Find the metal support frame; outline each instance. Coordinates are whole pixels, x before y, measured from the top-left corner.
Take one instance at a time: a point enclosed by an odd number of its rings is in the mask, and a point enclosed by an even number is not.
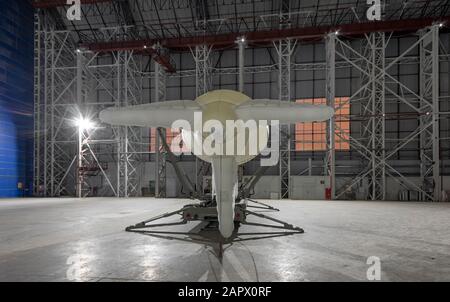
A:
[[[329,40],[327,40],[327,64],[293,64],[283,50],[295,48],[295,40],[284,40],[274,43],[280,59],[277,66],[243,67],[245,73],[268,72],[279,69],[280,100],[290,100],[290,70],[327,69],[327,99],[330,105],[332,100],[332,59],[336,68],[351,67],[359,71],[364,79],[360,88],[350,99],[351,104],[359,104],[361,109],[360,116],[368,120],[361,123],[361,135],[352,135],[349,139],[352,149],[358,152],[368,168],[342,187],[336,189],[336,198],[341,197],[347,188],[358,186],[364,180],[370,180],[369,199],[381,199],[385,198],[386,176],[392,177],[407,189],[419,191],[426,200],[439,200],[441,188],[439,149],[439,25],[434,25],[421,31],[419,40],[398,57],[388,60],[384,58],[384,48],[381,43],[387,44],[385,35],[377,32],[367,35],[364,51],[356,51],[351,44],[335,37],[335,55],[333,59]],[[72,32],[55,30],[49,24],[43,25],[35,21],[35,27],[42,29],[35,32],[35,153],[34,180],[35,192],[43,184],[45,196],[75,195],[76,172],[74,159],[78,152],[76,147],[77,139],[76,128],[69,123],[80,109],[78,98],[79,67],[77,61],[77,54]],[[130,50],[112,52],[112,63],[100,63],[95,59],[100,53],[83,53],[82,81],[94,82],[94,89],[102,90],[102,94],[111,95],[112,102],[96,100],[96,104],[87,104],[87,109],[95,114],[105,107],[113,105],[120,106],[140,103],[140,77],[148,75],[140,72],[135,53]],[[106,135],[99,139],[90,139],[103,144],[101,148],[91,148],[101,162],[106,161],[105,153],[114,154],[113,146],[120,146],[118,157],[110,161],[119,160],[121,164],[117,166],[118,186],[107,191],[117,196],[131,196],[139,193],[137,180],[140,149],[143,145],[139,133],[130,128],[125,130],[107,127],[107,131],[114,131],[117,141],[105,139]],[[397,144],[387,143],[384,137],[384,124],[385,110],[383,106],[387,94],[414,110],[420,117],[420,127]],[[212,74],[242,74],[241,68],[213,69],[210,62],[211,46],[196,46],[193,52],[197,69],[170,76],[196,76],[198,95],[212,89]],[[420,137],[421,142],[422,176],[422,186],[417,186],[390,165],[389,160],[407,145]],[[416,57],[407,55],[419,46],[420,51],[421,82],[420,93],[414,91],[386,72],[392,67],[404,62],[415,64],[420,63]],[[105,29],[103,35],[113,40],[122,35],[126,28],[120,29]],[[289,151],[281,154],[281,160],[285,159],[285,169],[280,169],[280,174],[289,171]],[[283,193],[289,192],[289,177],[285,178]],[[331,177],[333,164],[329,160],[326,171]],[[289,150],[291,144],[282,144],[284,150]],[[331,151],[335,148],[329,147],[327,157],[331,159]],[[330,128],[328,142],[331,146],[331,132]],[[336,55],[341,59],[336,63]],[[138,139],[129,139],[134,135]],[[96,138],[100,131],[96,131]]]
[[[41,120],[44,114],[45,107],[43,105],[44,97],[42,84],[44,80],[45,69],[42,63],[43,58],[44,34],[41,22],[41,18],[38,12],[35,12],[34,17],[34,160],[33,189],[33,194],[36,196],[42,194],[43,184],[44,184],[43,171],[45,167],[41,153],[44,149],[42,137],[44,135],[42,127],[42,122]]]
[[[96,58],[95,54],[78,49],[76,52],[76,104],[77,112],[74,117],[89,120],[92,124],[93,128],[84,128],[78,124],[77,154],[75,158],[77,163],[76,166],[76,196],[82,198],[90,196],[95,196],[97,193],[98,185],[93,181],[93,177],[101,175],[104,179],[107,186],[115,196],[118,194],[106,172],[109,163],[104,160],[101,163],[97,153],[101,153],[103,148],[116,141],[105,139],[101,139],[101,131],[97,125],[91,110],[95,109],[95,103],[91,103],[97,96],[97,82],[103,80],[96,77],[97,73],[101,71],[101,66],[95,66],[94,63]]]
[[[337,46],[336,53],[346,61],[350,61],[349,57],[356,56],[361,59],[360,64],[355,64],[358,70],[361,74],[361,88],[348,100],[352,104],[358,104],[359,108],[359,115],[363,117],[360,126],[359,136],[352,133],[349,139],[350,146],[361,155],[363,170],[350,185],[346,184],[340,191],[337,197],[342,196],[348,189],[361,184],[365,179],[368,183],[367,199],[372,200],[385,200],[386,196],[386,164],[385,125],[386,67],[385,58],[386,38],[385,33],[380,32],[377,32],[366,35],[361,45],[361,52],[356,51],[348,43],[336,38]],[[335,124],[340,138],[345,140],[344,132]]]
[[[238,72],[239,70],[238,77],[238,88],[239,92],[244,93],[244,87],[245,61],[245,47],[246,45],[245,38],[241,37],[243,38],[238,39],[237,43],[238,45]]]
[[[191,50],[195,61],[196,69],[196,95],[200,96],[206,93],[211,90],[213,86],[212,79],[211,53],[212,47],[208,45],[200,45],[195,47],[193,51]]]
[[[337,39],[336,48],[336,55],[351,65],[361,74],[361,87],[350,97],[349,102],[353,105],[358,104],[360,109],[361,127],[359,137],[352,133],[349,138],[345,138],[342,130],[337,127],[339,137],[349,142],[352,149],[360,155],[363,161],[363,169],[360,174],[338,189],[337,198],[341,197],[350,189],[360,185],[366,180],[369,184],[368,199],[377,200],[383,200],[386,196],[386,176],[389,176],[407,190],[413,190],[419,192],[424,200],[439,200],[439,194],[439,137],[439,110],[438,106],[439,94],[438,84],[439,80],[439,25],[435,25],[423,33],[416,42],[396,58],[387,63],[385,57],[384,49],[388,43],[385,33],[373,33],[366,36],[365,45],[362,52],[357,51],[347,42]],[[434,142],[434,147],[430,146],[421,150],[430,150],[428,157],[429,168],[422,171],[431,171],[430,167],[438,169],[429,174],[433,180],[433,189],[426,188],[431,183],[428,179],[426,186],[419,186],[406,177],[389,163],[390,159],[406,146],[423,135],[427,130],[434,135],[430,136]],[[387,96],[398,100],[413,110],[420,116],[425,116],[421,121],[419,127],[397,143],[387,143],[385,137],[385,100]],[[419,94],[390,74],[389,70],[402,62],[409,53],[416,48],[428,48],[422,50],[422,82],[427,83]],[[427,121],[426,116],[435,116]],[[434,176],[438,180],[434,183]]]
[[[119,196],[126,197],[136,196],[140,195],[140,181],[139,177],[142,161],[143,146],[141,129],[138,127],[120,127],[119,132],[120,141],[119,162],[120,174],[119,185]],[[142,86],[139,78],[140,74],[136,71],[140,70],[139,63],[136,61],[132,51],[118,51],[119,68],[122,68],[121,76],[123,85],[119,88],[118,92],[121,96],[119,99],[121,107],[136,105],[142,103],[142,94],[141,92]]]
[[[192,54],[195,62],[196,70],[195,68],[196,84],[196,95],[197,97],[202,95],[213,89],[212,70],[211,57],[211,53],[212,47],[208,45],[199,45],[194,48],[196,49],[191,49]],[[198,196],[203,196],[203,177],[209,174],[211,166],[210,164],[201,160],[196,157],[195,171],[196,173],[196,188]]]
[[[80,126],[78,129],[78,153],[76,158],[77,160],[77,165],[76,169],[77,171],[76,196],[80,198],[88,197],[89,195],[94,196],[99,192],[95,192],[94,187],[90,182],[90,176],[97,176],[101,173],[115,196],[117,194],[108,176],[105,171],[107,168],[107,163],[101,163],[95,153],[95,149],[91,145],[92,141],[90,136],[96,131],[91,129],[84,129]]]
[[[423,113],[420,119],[420,127],[422,130],[420,138],[421,176],[423,190],[429,193],[431,201],[439,201],[441,197],[441,186],[440,169],[439,138],[440,134],[439,129],[440,118],[439,97],[439,51],[440,47],[439,32],[439,25],[436,24],[419,32],[420,37],[422,38],[419,46],[420,50],[420,95],[422,98],[421,106]]]
[[[45,100],[44,117],[42,130],[44,135],[44,169],[43,174],[44,196],[59,196],[65,194],[74,195],[75,188],[66,185],[67,172],[72,168],[73,156],[75,152],[71,151],[71,144],[76,143],[76,131],[72,128],[68,127],[67,122],[73,118],[73,112],[76,111],[76,89],[75,85],[76,81],[76,56],[75,49],[70,32],[66,31],[46,30],[44,33],[44,62],[41,64],[45,66],[44,87],[44,96]],[[74,173],[69,173],[69,178],[74,179]]]
[[[366,67],[369,74],[363,75],[362,79],[363,83],[370,82],[361,103],[362,108],[361,115],[370,117],[366,123],[363,123],[361,137],[365,139],[367,148],[371,153],[369,164],[371,168],[371,172],[368,176],[368,184],[369,190],[368,195],[368,199],[375,200],[385,200],[386,196],[386,175],[384,162],[385,156],[385,77],[377,77],[379,69],[385,70],[385,57],[386,39],[384,33],[373,33],[368,36],[368,47],[366,47],[368,61]]]
[[[326,53],[326,92],[325,90],[327,105],[336,109],[335,98],[336,63],[336,33],[331,33],[327,35],[325,43]],[[329,177],[329,180],[331,192],[331,198],[333,201],[336,197],[336,167],[335,152],[336,148],[335,143],[335,127],[336,117],[333,117],[327,124],[326,139],[327,147],[325,161],[325,169],[326,167],[325,175]],[[311,162],[309,164],[311,167]],[[311,168],[310,173],[311,175]]]
[[[164,140],[166,131],[164,130],[160,132],[158,128],[155,133],[155,197],[166,197],[166,174],[167,152],[164,151],[161,140]],[[155,102],[162,102],[166,100],[166,73],[163,68],[156,61],[154,65],[155,69],[154,73],[155,89]]]
[[[296,47],[297,39],[287,38],[272,42],[278,55],[278,77],[279,99],[281,101],[291,101],[291,76],[292,66],[291,59],[294,53]],[[279,146],[279,171],[280,183],[279,190],[281,199],[288,199],[290,196],[290,186],[291,166],[290,162],[291,158],[291,125],[280,125]],[[291,28],[291,1],[287,0],[282,0],[279,4],[279,12],[278,19],[280,31]]]
[[[159,215],[133,225],[126,227],[126,231],[131,232],[151,234],[167,234],[192,235],[195,233],[187,232],[174,232],[158,230],[154,228],[183,225],[193,221],[201,221],[213,224],[217,224],[217,209],[211,206],[206,201],[201,203],[185,205],[184,207],[178,210]],[[238,234],[240,224],[245,225],[262,227],[283,230],[287,232],[281,234],[303,234],[304,230],[301,228],[280,220],[271,217],[258,212],[248,210],[249,207],[271,211],[280,211],[268,205],[250,200],[244,200],[236,204],[235,209],[235,228],[233,236],[227,240],[235,240],[238,235],[244,235],[248,234],[255,235],[261,234],[268,235],[281,235],[278,233],[269,232],[259,233],[244,233]],[[266,221],[273,222],[269,224],[248,221],[248,216],[255,216]],[[181,215],[179,221],[154,223],[176,215]],[[261,206],[248,206],[248,202],[256,203]],[[217,227],[209,229],[215,229],[217,232]]]
[[[295,40],[288,39],[286,40],[281,40],[274,44],[278,55],[278,75],[279,97],[279,101],[291,101],[291,59],[294,53],[297,41]],[[280,125],[280,154],[279,165],[280,187],[280,198],[285,199],[289,198],[290,188],[290,176],[291,138],[291,125]]]
[[[132,51],[123,51],[100,57],[99,53],[95,53],[77,48],[70,31],[56,31],[51,24],[46,24],[45,28],[35,23],[42,29],[35,32],[35,79],[35,168],[35,188],[44,187],[44,192],[34,192],[46,196],[59,196],[64,195],[85,197],[89,195],[91,187],[100,185],[102,190],[98,195],[135,196],[139,195],[139,168],[143,145],[140,128],[128,127],[99,127],[92,131],[79,133],[75,124],[75,119],[82,117],[92,120],[95,124],[99,125],[97,118],[99,112],[106,107],[140,104],[142,86],[139,62]],[[112,175],[106,171],[106,162],[117,162],[116,187],[111,184]],[[120,29],[110,29],[104,33],[112,38],[119,33]],[[90,181],[92,176],[99,176],[95,183]],[[112,62],[108,63],[108,57]]]

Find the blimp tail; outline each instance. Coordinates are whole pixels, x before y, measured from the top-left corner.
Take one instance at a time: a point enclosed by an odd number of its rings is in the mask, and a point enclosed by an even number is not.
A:
[[[99,116],[100,120],[105,123],[118,126],[158,127],[167,128],[171,128],[174,121],[186,121],[193,124],[195,112],[201,112],[201,108],[196,102],[192,101],[179,100],[179,101],[160,102],[133,106],[129,106],[120,108],[114,107],[109,108],[102,111]]]
[[[266,121],[277,120],[282,124],[291,124],[307,122],[321,122],[326,121],[333,117],[335,112],[333,108],[324,105],[302,104],[291,102],[284,102],[277,100],[250,100],[237,107],[236,111],[238,118],[245,121],[252,120],[268,120]]]
[[[234,213],[235,202],[238,192],[238,166],[235,158],[231,156],[217,156],[212,159],[213,190],[216,197],[219,226],[219,230],[224,238],[228,238],[232,236],[234,229],[234,221],[235,211]]]

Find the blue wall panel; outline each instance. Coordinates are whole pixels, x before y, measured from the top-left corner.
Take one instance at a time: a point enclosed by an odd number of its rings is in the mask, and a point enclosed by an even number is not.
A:
[[[0,197],[14,197],[31,194],[32,190],[33,166],[33,10],[29,0],[0,0]],[[16,185],[21,181],[27,190],[23,192],[18,190]]]

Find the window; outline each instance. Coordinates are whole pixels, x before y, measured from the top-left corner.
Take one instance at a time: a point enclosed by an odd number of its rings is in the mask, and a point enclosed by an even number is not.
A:
[[[298,151],[312,152],[317,151],[326,151],[326,138],[327,122],[316,122],[312,123],[298,123],[295,127],[295,150]],[[350,145],[348,141],[350,134],[350,121],[349,117],[350,113],[350,103],[348,102],[349,98],[336,98],[335,103],[339,108],[336,113],[336,124],[337,126],[335,132],[335,146],[337,151],[346,151],[350,150]],[[305,104],[326,105],[326,99],[322,98],[318,98],[316,99],[305,99],[297,100],[298,103]]]

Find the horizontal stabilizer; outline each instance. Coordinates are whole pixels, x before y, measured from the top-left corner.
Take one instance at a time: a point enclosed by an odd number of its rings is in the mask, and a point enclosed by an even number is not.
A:
[[[131,106],[120,108],[112,107],[104,110],[100,113],[99,117],[102,122],[113,125],[122,126],[156,127],[171,128],[173,122],[180,120],[185,120],[192,124],[193,124],[195,112],[201,112],[201,107],[196,102],[192,101],[179,100],[177,101],[171,101]]]
[[[264,120],[270,121],[273,120],[278,120],[282,124],[293,124],[301,122],[322,122],[328,120],[334,116],[334,109],[328,106],[323,105],[301,104],[293,102],[274,100],[251,100],[237,107],[236,111],[238,118],[244,121],[253,120],[259,121]]]

